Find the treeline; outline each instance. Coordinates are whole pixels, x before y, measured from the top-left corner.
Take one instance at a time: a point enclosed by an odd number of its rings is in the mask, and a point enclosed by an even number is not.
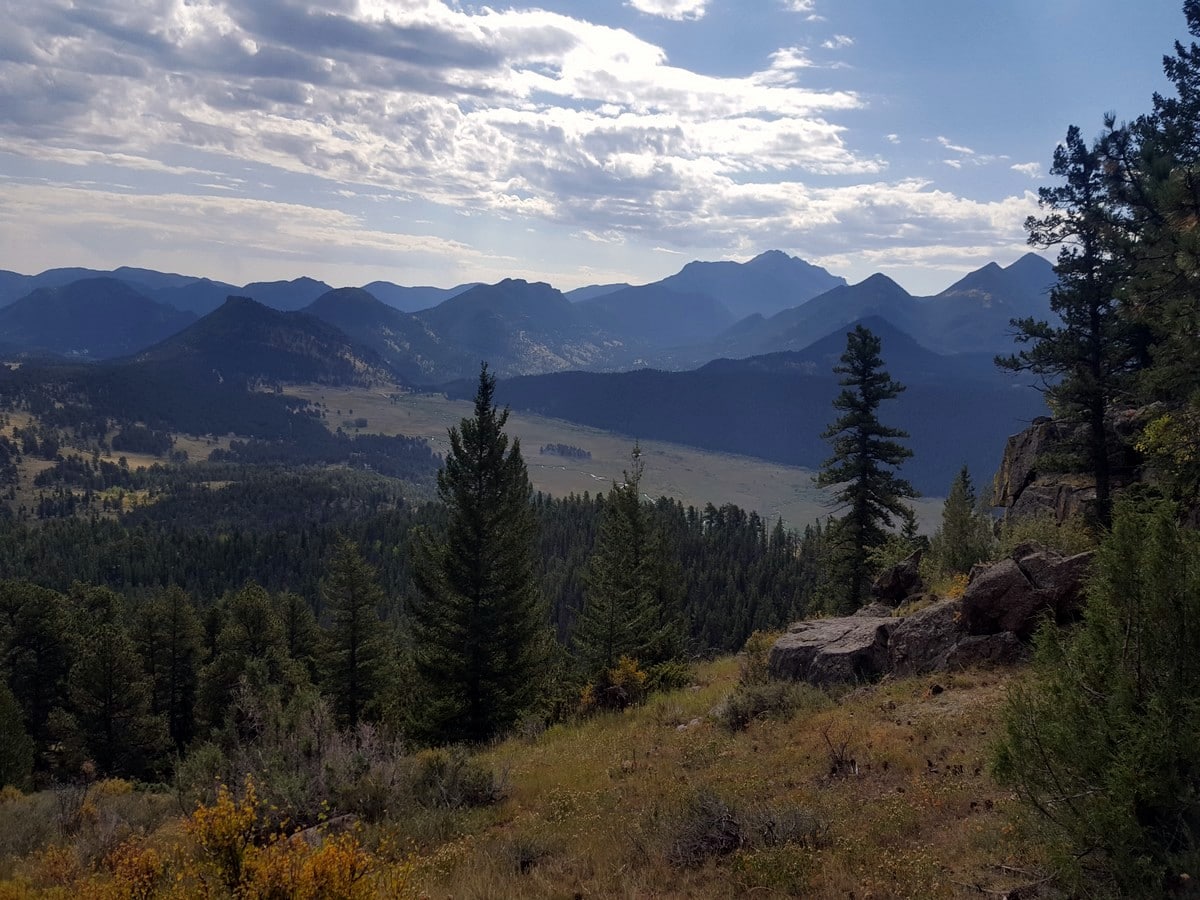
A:
[[[544,455],[554,455],[572,459],[585,460],[589,460],[593,457],[590,451],[571,445],[563,443],[555,443],[551,444],[542,445],[539,452]]]
[[[410,535],[418,526],[437,536],[446,529],[445,508],[435,503],[407,504],[387,480],[354,473],[286,473],[249,469],[237,489],[194,487],[116,518],[73,518],[32,526],[9,522],[0,532],[0,566],[11,578],[0,586],[0,667],[15,703],[21,732],[27,734],[38,779],[71,775],[86,758],[102,770],[142,778],[165,777],[178,751],[201,739],[218,739],[239,684],[286,693],[315,685],[335,708],[403,732],[412,642],[408,617],[415,589]],[[823,545],[820,527],[799,535],[734,506],[695,508],[664,499],[642,507],[676,559],[684,655],[737,649],[753,629],[777,627],[803,613],[817,588]],[[584,495],[558,499],[537,495],[532,506],[537,532],[536,574],[550,622],[565,653],[578,629],[589,565],[608,498]],[[356,571],[355,596],[372,598],[358,619],[380,670],[369,692],[340,687],[332,671],[345,595],[330,587]]]

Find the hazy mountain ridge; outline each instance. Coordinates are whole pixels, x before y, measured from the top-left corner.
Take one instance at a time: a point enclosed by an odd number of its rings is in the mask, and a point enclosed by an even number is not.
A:
[[[816,469],[830,452],[821,432],[831,419],[832,401],[839,389],[831,368],[845,347],[845,329],[838,329],[807,348],[738,360],[721,359],[691,371],[640,370],[620,373],[568,372],[501,380],[497,390],[497,401],[523,410],[640,438],[664,440]],[[914,457],[903,470],[923,494],[941,495],[951,475],[964,463],[977,472],[993,472],[1007,437],[1046,411],[1043,398],[1018,379],[996,372],[982,355],[945,356],[931,352],[881,319],[868,319],[863,323],[882,332],[884,365],[908,388],[883,412],[884,423],[909,430]],[[449,388],[453,396],[467,396],[472,385],[467,380]],[[953,441],[947,441],[947,416],[953,416]]]
[[[137,291],[126,282],[112,278],[86,278],[55,287],[42,287],[0,310],[0,343],[26,353],[45,353],[95,360],[127,355],[177,332],[195,320],[195,316],[158,302]]]
[[[221,307],[180,332],[138,354],[130,361],[190,372],[200,378],[253,383],[257,381],[370,385],[390,381],[396,376],[389,365],[374,351],[355,342],[340,330],[307,313],[278,311],[248,298],[231,297]]]
[[[1032,253],[1003,268],[993,263],[971,273],[934,297],[915,297],[881,273],[853,285],[799,259],[775,250],[745,262],[691,262],[676,274],[648,285],[595,285],[565,294],[544,283],[509,278],[492,285],[460,285],[454,288],[404,287],[377,280],[367,289],[334,289],[312,278],[253,283],[242,288],[224,282],[122,266],[109,274],[152,300],[203,315],[218,309],[229,296],[248,296],[270,309],[291,311],[306,309],[372,350],[402,381],[431,385],[469,376],[485,358],[498,374],[508,376],[578,369],[613,371],[646,364],[673,370],[690,370],[718,358],[747,358],[807,348],[819,339],[855,321],[876,316],[932,351],[989,354],[1010,350],[1009,319],[1028,315],[1049,316],[1047,289],[1054,277],[1051,265]],[[0,299],[33,282],[60,282],[91,270],[57,269],[34,276],[0,272]],[[17,334],[0,344],[11,354],[45,349]],[[134,353],[166,335],[157,332],[139,346],[132,339],[117,352]],[[421,306],[436,304],[409,314],[397,305]],[[811,292],[828,283],[835,286],[812,297]],[[756,310],[738,320],[736,311]]]
[[[376,352],[402,380],[412,384],[427,384],[453,377],[465,377],[480,361],[457,347],[448,345],[424,320],[385,304],[364,288],[343,288],[330,291],[318,297],[303,311],[339,329],[351,338]]]

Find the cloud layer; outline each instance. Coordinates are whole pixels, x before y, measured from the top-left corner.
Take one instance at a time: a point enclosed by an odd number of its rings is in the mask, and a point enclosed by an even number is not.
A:
[[[998,248],[1017,244],[1032,195],[981,203],[939,190],[926,178],[892,177],[884,157],[856,148],[846,123],[867,104],[855,91],[812,88],[804,77],[815,65],[804,46],[783,46],[741,75],[716,75],[673,64],[664,50],[630,31],[540,9],[471,9],[435,0],[261,0],[243,4],[212,0],[41,0],[36,4],[0,1],[8,26],[0,40],[0,151],[10,159],[73,167],[86,174],[74,185],[113,227],[163,228],[163,209],[180,211],[187,192],[211,195],[190,210],[203,220],[304,210],[309,224],[339,235],[382,233],[356,214],[332,210],[309,197],[273,196],[273,180],[371,192],[397,204],[423,203],[442,209],[676,249],[713,248],[735,255],[772,247],[803,248],[813,257],[893,249],[900,260],[927,244]],[[44,186],[20,193],[21,210],[35,228],[60,216],[66,189]],[[706,13],[706,0],[629,0],[636,11],[671,20],[697,19]],[[447,235],[413,239],[427,252],[471,255],[467,243]],[[995,159],[939,138],[956,162]],[[853,46],[852,37],[836,34],[824,44],[840,51]],[[792,1],[791,9],[815,17],[814,3]],[[127,173],[95,187],[96,171]],[[291,237],[296,248],[311,248],[308,231]],[[254,180],[246,169],[279,175]]]

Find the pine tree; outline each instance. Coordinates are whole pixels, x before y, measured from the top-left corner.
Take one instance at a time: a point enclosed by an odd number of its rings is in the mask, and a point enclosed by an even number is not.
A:
[[[584,605],[572,639],[581,670],[590,678],[614,667],[622,656],[634,659],[646,667],[678,656],[682,646],[678,563],[649,507],[641,501],[641,483],[644,467],[639,447],[634,447],[630,468],[623,473],[623,482],[612,486],[603,505],[596,544],[585,569]]]
[[[318,659],[321,654],[321,632],[311,606],[302,596],[286,590],[272,598],[281,623],[286,651],[290,659],[304,670],[310,680],[316,682],[318,674]]]
[[[331,695],[335,712],[342,727],[355,728],[381,689],[386,649],[383,624],[378,613],[385,599],[375,571],[363,558],[357,546],[343,537],[337,544],[327,577],[321,585],[325,608],[330,618],[329,649],[325,669],[324,688]]]
[[[838,521],[835,531],[840,551],[837,610],[846,612],[862,604],[869,581],[871,551],[885,543],[894,516],[904,517],[905,499],[916,496],[911,485],[892,471],[913,454],[897,440],[909,436],[903,431],[883,425],[876,416],[881,401],[894,398],[905,389],[883,369],[880,340],[864,326],[858,325],[847,336],[847,348],[833,372],[843,376],[839,382],[843,389],[832,404],[843,413],[821,435],[832,443],[833,455],[823,463],[818,479],[820,486],[838,486],[834,497],[839,506],[848,510]]]
[[[282,687],[290,690],[307,681],[305,671],[288,657],[282,622],[268,592],[259,585],[251,583],[221,601],[221,616],[213,618],[220,626],[214,638],[212,658],[202,669],[200,679],[199,704],[202,717],[209,725],[220,726],[226,722],[236,692],[242,683],[259,691],[269,687]]]
[[[26,730],[41,750],[50,740],[48,723],[52,711],[65,702],[66,682],[71,659],[70,638],[65,599],[60,593],[22,581],[0,582],[0,670],[8,672],[9,686],[23,713]]]
[[[1040,247],[1061,246],[1055,268],[1059,280],[1051,290],[1050,305],[1062,324],[1026,318],[1013,321],[1017,341],[1030,346],[1014,355],[997,357],[998,366],[1017,371],[1029,371],[1048,378],[1045,391],[1057,416],[1085,427],[1085,438],[1080,451],[1096,486],[1096,517],[1106,527],[1111,515],[1113,449],[1106,421],[1113,401],[1126,389],[1139,357],[1138,333],[1120,312],[1117,296],[1127,268],[1121,253],[1123,224],[1117,224],[1109,189],[1108,160],[1103,145],[1088,146],[1077,127],[1071,125],[1064,143],[1056,148],[1050,174],[1064,178],[1064,184],[1039,189],[1040,203],[1047,213],[1043,218],[1030,217],[1026,222],[1030,244]]]
[[[1047,623],[1037,636],[1036,678],[1015,685],[1004,711],[1004,737],[997,750],[995,774],[1002,784],[1011,785],[1045,828],[1045,843],[1068,875],[1088,876],[1100,890],[1067,884],[1069,895],[1166,896],[1167,877],[1195,871],[1200,843],[1200,593],[1200,543],[1195,532],[1178,526],[1170,504],[1145,513],[1124,502],[1117,504],[1112,529],[1099,551],[1080,628],[1066,635]]]
[[[932,537],[928,554],[929,566],[939,574],[947,575],[968,573],[973,565],[990,557],[995,542],[990,519],[977,510],[978,502],[968,469],[965,465],[955,479],[943,505],[941,525]]]
[[[171,738],[177,749],[183,749],[195,734],[195,710],[202,638],[202,630],[199,618],[186,594],[178,587],[173,586],[152,599],[141,608],[134,617],[132,636],[143,662],[144,671],[150,677],[152,688],[151,711],[165,719]]]
[[[450,450],[438,475],[438,495],[447,508],[448,523],[440,540],[427,531],[419,532],[415,544],[414,580],[417,588],[411,610],[415,667],[422,682],[423,698],[413,726],[420,735],[433,742],[483,742],[512,725],[540,699],[548,627],[535,572],[536,525],[532,503],[532,491],[517,439],[510,444],[504,429],[509,414],[492,405],[496,382],[483,365],[472,416],[449,430]]]
[[[24,789],[28,787],[31,779],[34,757],[34,743],[25,730],[21,708],[4,680],[0,678],[0,788],[8,786]]]
[[[86,751],[101,773],[137,777],[144,776],[169,743],[165,720],[151,712],[152,684],[142,669],[142,663],[130,638],[118,624],[101,623],[84,634],[68,678],[70,717],[64,720],[74,726],[76,733],[63,735],[69,743],[77,741]]]

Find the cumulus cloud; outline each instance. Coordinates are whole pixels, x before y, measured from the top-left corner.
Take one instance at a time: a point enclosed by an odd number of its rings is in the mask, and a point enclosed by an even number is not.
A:
[[[840,49],[854,45],[854,39],[843,34],[838,34],[823,42],[822,45],[825,49]]]
[[[629,0],[629,5],[643,13],[673,20],[698,19],[704,16],[706,10],[707,0]]]
[[[1023,163],[1013,164],[1010,168],[1017,172],[1033,179],[1042,179],[1042,163],[1034,162]]]
[[[0,62],[0,154],[80,169],[80,180],[93,167],[143,174],[166,186],[158,193],[22,187],[19,201],[25,219],[67,225],[67,208],[80,201],[79,223],[61,232],[85,242],[84,223],[120,234],[159,235],[157,247],[186,240],[272,258],[308,258],[322,246],[375,265],[389,252],[460,260],[464,275],[487,265],[475,250],[442,238],[399,235],[311,202],[268,206],[255,190],[290,199],[276,184],[380,204],[423,203],[476,216],[520,218],[572,234],[687,248],[813,246],[815,252],[944,242],[946,234],[972,235],[977,244],[1007,242],[1024,217],[1023,197],[1006,204],[977,203],[937,192],[929,183],[882,181],[888,162],[856,150],[841,119],[865,105],[854,91],[815,88],[806,83],[812,64],[802,46],[783,46],[743,73],[711,75],[672,62],[663,48],[631,32],[542,9],[475,7],[437,0],[257,0],[95,0],[86,4],[49,0],[11,6]],[[702,15],[703,0],[629,0],[638,9],[669,18]],[[792,11],[814,17],[813,0],[790,0]],[[947,151],[994,160],[939,137]],[[182,199],[197,187],[222,196]],[[270,186],[257,188],[248,167]],[[822,187],[825,176],[837,176],[837,186]],[[11,217],[5,235],[20,236]]]

